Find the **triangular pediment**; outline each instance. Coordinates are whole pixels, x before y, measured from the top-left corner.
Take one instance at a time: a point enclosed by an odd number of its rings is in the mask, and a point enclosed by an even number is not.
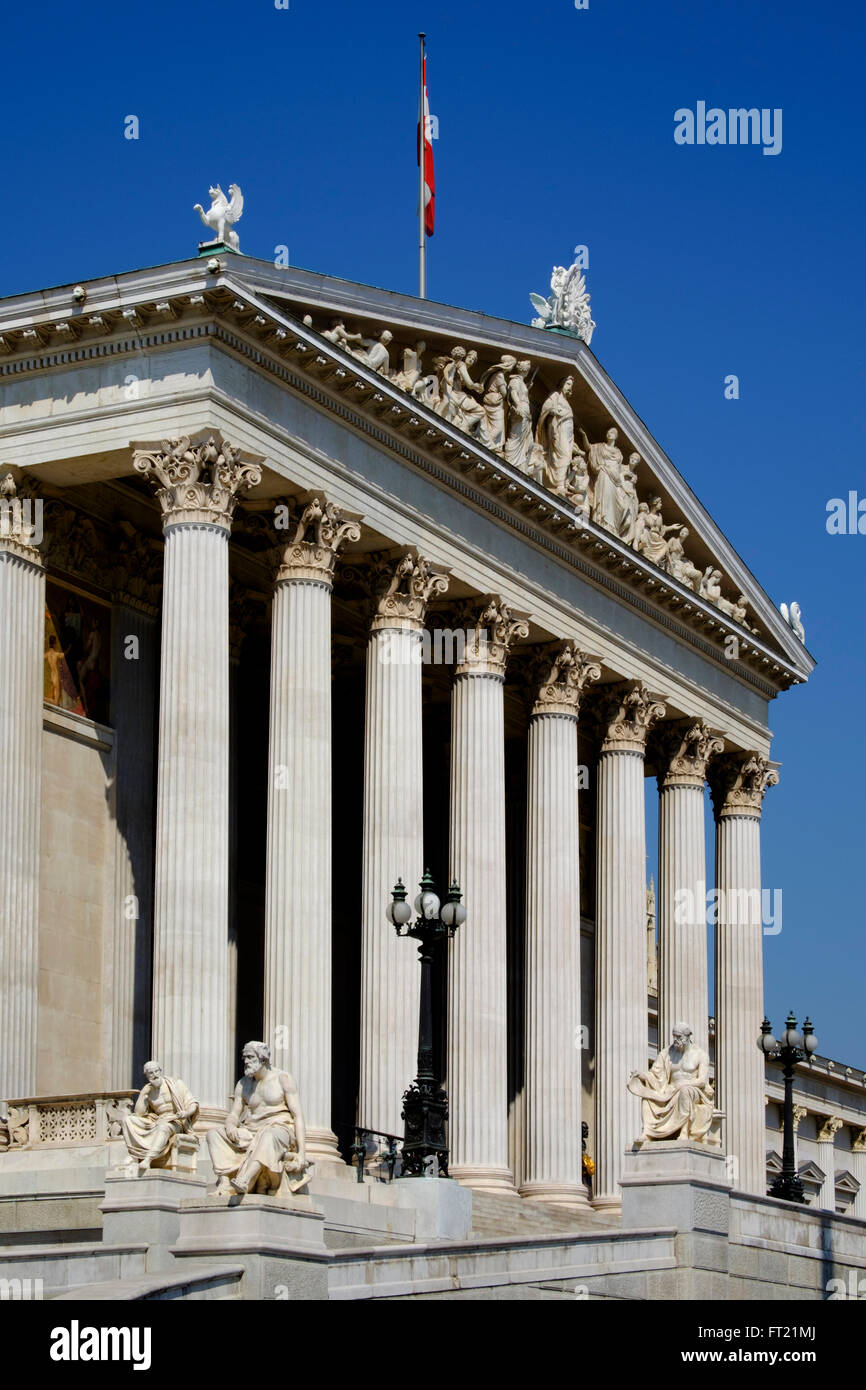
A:
[[[805,648],[584,343],[570,336],[248,258],[226,255],[221,261],[177,263],[89,284],[86,302],[70,313],[68,287],[0,303],[0,377],[56,367],[94,352],[134,352],[140,344],[162,346],[205,332],[218,345],[240,353],[306,396],[315,408],[331,411],[486,511],[685,639],[708,649],[769,695],[807,678],[814,664]],[[734,637],[734,657],[725,645]]]
[[[720,616],[719,627],[757,637],[763,650],[757,661],[768,667],[767,651],[780,654],[804,680],[814,664],[799,639],[584,343],[571,336],[492,319],[488,316],[292,270],[259,269],[258,263],[243,265],[238,275],[269,303],[315,335],[327,353],[371,366],[389,396],[394,392],[422,422],[431,416],[455,430],[472,456],[495,456],[502,469],[499,498],[511,496],[527,482],[594,539],[609,538],[615,545],[610,558],[626,576],[630,559],[660,587],[669,590],[672,607],[686,614],[709,611]]]

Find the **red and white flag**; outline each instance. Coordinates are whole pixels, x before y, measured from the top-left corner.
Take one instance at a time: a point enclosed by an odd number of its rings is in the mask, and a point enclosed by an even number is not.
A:
[[[417,150],[418,165],[421,166],[422,130],[423,125],[424,179],[424,221],[427,236],[432,236],[434,231],[435,193],[431,122],[430,117],[426,78],[426,54],[423,59],[422,71],[421,111],[418,125]]]

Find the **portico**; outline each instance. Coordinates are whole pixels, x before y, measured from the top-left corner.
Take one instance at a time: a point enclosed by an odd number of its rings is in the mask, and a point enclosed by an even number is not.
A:
[[[760,890],[760,809],[772,782],[768,701],[810,673],[811,659],[582,341],[258,262],[225,257],[216,271],[192,261],[90,285],[84,314],[62,289],[0,305],[0,476],[56,508],[41,548],[0,531],[0,603],[10,649],[2,695],[12,824],[2,843],[10,868],[0,876],[2,1035],[28,1037],[28,1067],[2,1076],[0,1097],[83,1090],[76,1044],[62,1063],[48,1060],[48,1035],[77,1024],[93,1056],[93,1088],[133,1084],[144,1046],[127,992],[152,1003],[150,1052],[183,1078],[213,1118],[228,1106],[238,1037],[262,1036],[297,1079],[316,1160],[339,1169],[354,1125],[400,1134],[400,1099],[415,1070],[418,966],[384,919],[395,879],[413,888],[428,864],[440,883],[459,877],[468,914],[440,983],[453,1171],[463,1184],[578,1208],[588,1203],[580,1165],[581,1119],[589,1121],[596,1207],[616,1209],[624,1154],[640,1131],[627,1073],[647,1066],[644,785],[655,776],[659,798],[660,1029],[685,1016],[704,1047],[709,1008],[704,917],[677,913],[678,893],[704,884],[704,785],[714,787],[717,888]],[[592,441],[614,428],[639,461],[637,492],[689,529],[696,567],[724,577],[697,590],[561,492],[482,441],[494,437],[367,365],[326,334],[335,311],[395,347],[424,338],[430,360],[465,342],[478,354],[477,382],[516,356],[534,362],[533,410],[572,376],[574,415]],[[763,1013],[760,921],[720,919],[716,932],[716,1077],[725,1151],[739,1155],[743,1189],[762,1194],[764,1102],[756,1036]],[[45,583],[58,633],[113,631],[109,654],[84,647],[57,700],[39,701]],[[516,759],[526,768],[526,806],[518,836],[510,836],[506,769]],[[229,593],[241,594],[246,624],[230,704]],[[85,831],[71,882],[51,848],[77,819]],[[230,887],[230,758],[237,757],[237,873]],[[509,1095],[508,1040],[521,1037],[518,1095]],[[115,794],[130,819],[130,787],[140,789],[135,831],[117,824]],[[462,638],[451,662],[429,635],[443,627]],[[67,943],[55,938],[52,909],[66,889]],[[142,633],[128,612],[137,587],[151,628]],[[589,754],[590,787],[578,788],[578,745]],[[42,839],[31,778],[41,756]],[[583,817],[591,829],[582,873],[578,848]],[[516,930],[526,945],[520,960],[508,948]],[[749,599],[745,619],[725,593]]]

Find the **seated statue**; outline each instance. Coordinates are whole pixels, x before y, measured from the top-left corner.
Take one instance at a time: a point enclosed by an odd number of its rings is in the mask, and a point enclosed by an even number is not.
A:
[[[278,1071],[270,1065],[270,1049],[263,1041],[247,1042],[243,1050],[244,1075],[235,1088],[233,1103],[224,1127],[208,1130],[207,1140],[214,1171],[218,1179],[217,1192],[221,1194],[263,1192],[273,1195],[287,1195],[303,1188],[312,1176],[313,1166],[305,1157],[305,1125],[295,1081],[289,1073]]]
[[[671,1046],[660,1051],[648,1073],[632,1071],[627,1084],[628,1090],[641,1099],[643,1131],[639,1142],[675,1139],[681,1142],[697,1142],[712,1147],[721,1145],[718,1130],[719,1112],[715,1110],[713,1086],[709,1081],[709,1055],[693,1043],[691,1028],[683,1023],[674,1023],[672,1031],[673,1036]]]
[[[143,1070],[148,1079],[147,1084],[141,1089],[131,1113],[118,1115],[123,1136],[130,1155],[128,1166],[137,1169],[140,1176],[152,1167],[164,1168],[170,1159],[176,1136],[182,1132],[191,1133],[200,1107],[182,1080],[164,1076],[160,1062],[151,1060],[145,1063]]]

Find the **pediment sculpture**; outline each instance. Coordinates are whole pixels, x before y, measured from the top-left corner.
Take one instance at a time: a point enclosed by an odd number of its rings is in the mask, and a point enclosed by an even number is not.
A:
[[[388,328],[372,336],[349,330],[343,317],[332,317],[321,331],[324,337],[468,435],[571,506],[579,519],[589,519],[624,542],[668,575],[745,627],[749,603],[742,593],[723,593],[723,573],[713,565],[698,565],[689,553],[690,527],[664,516],[662,498],[652,491],[642,493],[640,481],[645,465],[637,451],[623,456],[619,429],[611,423],[602,440],[593,440],[574,417],[575,374],[565,374],[554,388],[535,403],[532,388],[537,369],[530,360],[506,353],[482,370],[477,349],[459,343],[425,363],[426,343],[397,344]],[[567,300],[566,279],[555,280]]]

